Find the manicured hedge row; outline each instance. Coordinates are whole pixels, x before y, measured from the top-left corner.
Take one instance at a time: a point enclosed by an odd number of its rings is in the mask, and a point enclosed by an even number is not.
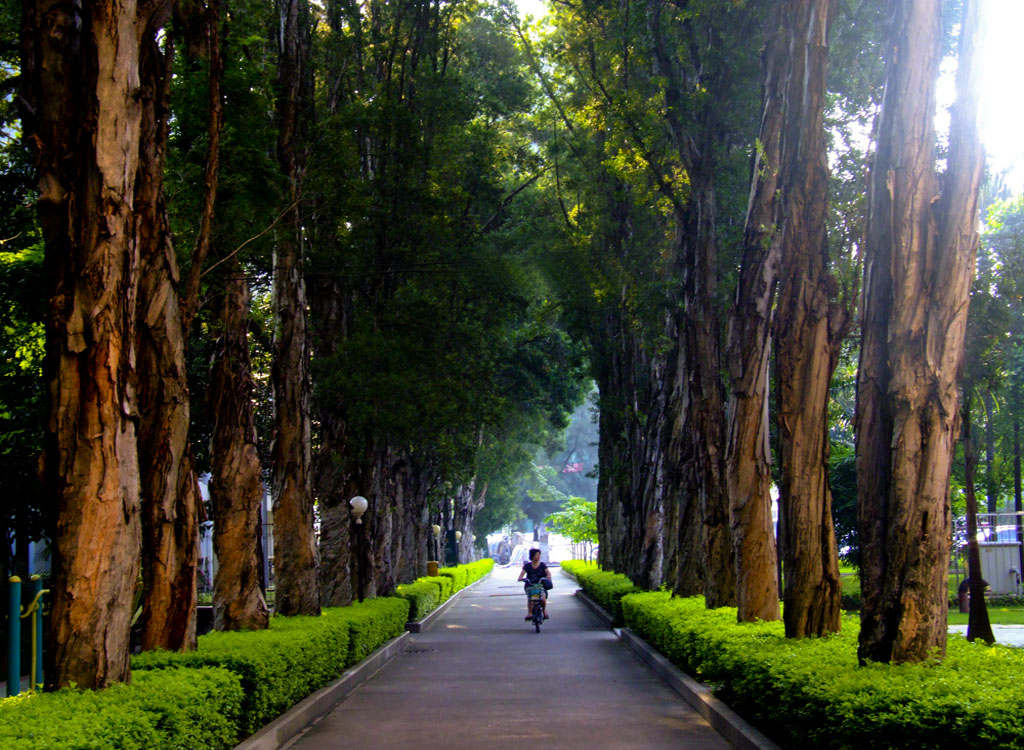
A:
[[[453,582],[453,593],[459,591],[474,582],[484,577],[493,570],[494,562],[493,558],[485,558],[468,564],[451,567],[439,568],[438,575],[451,578]]]
[[[1008,749],[1024,747],[1024,692],[1019,689],[1024,667],[1024,650],[974,645],[959,636],[950,636],[947,656],[942,663],[857,666],[856,652],[859,624],[856,617],[843,618],[843,632],[830,637],[795,640],[784,639],[782,623],[736,624],[736,609],[705,610],[703,598],[672,598],[664,592],[627,595],[622,601],[626,624],[685,671],[714,686],[717,695],[785,747],[809,747],[837,750],[869,747],[914,750],[934,748]]]
[[[409,602],[400,598],[379,598],[346,607],[326,608],[320,617],[273,617],[270,629],[262,631],[212,632],[199,638],[197,651],[188,653],[146,652],[135,657],[131,666],[136,672],[174,667],[222,666],[239,676],[244,693],[240,722],[241,736],[250,734],[312,692],[336,679],[346,668],[360,661],[385,642],[401,634],[408,619]]]
[[[410,608],[409,615],[410,621],[418,621],[438,607],[441,602],[439,586],[421,578],[410,584],[403,584],[396,587],[396,596],[409,600]]]
[[[0,701],[0,747],[9,750],[170,750],[198,748],[213,750],[233,747],[238,741],[238,724],[243,693],[238,675],[222,668],[168,669],[135,674],[131,685],[117,685],[103,691],[80,691],[71,689],[37,695],[28,694]]]
[[[492,571],[494,563],[493,559],[487,558],[469,564],[439,569],[439,575],[435,577],[422,577],[410,584],[399,585],[396,589],[396,596],[406,599],[410,602],[410,621],[420,620],[450,598],[453,594],[486,575]]]
[[[598,570],[596,562],[592,562],[579,560],[567,560],[560,563],[561,569],[573,577],[578,579],[578,575],[580,571],[594,570]]]
[[[571,561],[569,563],[562,562],[562,567],[575,577],[578,583],[585,593],[593,599],[612,616],[614,625],[621,625],[623,621],[621,601],[623,597],[629,594],[642,591],[625,575],[599,569],[595,563],[586,563],[579,561]]]
[[[443,602],[450,598],[454,592],[453,586],[454,582],[452,578],[448,576],[428,576],[417,579],[417,582],[427,582],[437,587],[439,594],[439,601]]]

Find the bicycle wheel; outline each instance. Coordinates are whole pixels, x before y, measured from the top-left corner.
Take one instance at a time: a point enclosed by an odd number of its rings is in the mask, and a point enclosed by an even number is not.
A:
[[[543,617],[543,611],[540,605],[535,605],[533,613],[533,620],[535,627],[536,632],[539,633]]]

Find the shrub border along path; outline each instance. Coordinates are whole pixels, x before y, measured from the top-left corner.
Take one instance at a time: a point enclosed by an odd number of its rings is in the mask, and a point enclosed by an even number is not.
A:
[[[278,750],[307,727],[315,723],[328,714],[347,696],[371,677],[402,651],[410,632],[421,632],[428,629],[442,612],[464,592],[472,588],[489,576],[490,572],[454,593],[421,620],[407,623],[406,631],[378,649],[362,661],[346,671],[335,681],[304,699],[237,745],[233,750]]]
[[[679,669],[649,644],[628,628],[616,626],[616,618],[582,588],[576,590],[576,595],[613,633],[707,721],[737,750],[782,750],[779,746],[741,717],[722,701],[712,695],[709,689]],[[592,568],[562,564],[563,571],[582,585],[578,573]]]

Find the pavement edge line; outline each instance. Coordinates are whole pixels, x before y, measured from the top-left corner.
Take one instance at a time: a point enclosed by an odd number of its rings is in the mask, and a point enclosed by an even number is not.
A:
[[[682,697],[737,750],[783,750],[779,746],[754,727],[723,702],[712,695],[709,689],[682,671],[629,628],[612,628],[612,616],[582,590],[578,588],[576,595],[610,630],[677,693]]]

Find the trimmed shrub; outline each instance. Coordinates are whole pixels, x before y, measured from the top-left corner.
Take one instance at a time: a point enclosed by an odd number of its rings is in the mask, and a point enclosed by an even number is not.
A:
[[[408,616],[409,602],[399,598],[379,598],[346,607],[326,608],[320,617],[274,617],[268,630],[256,631],[215,632],[199,637],[197,651],[186,653],[155,651],[142,653],[133,658],[133,670],[151,670],[174,666],[190,667],[221,666],[239,675],[244,693],[241,722],[242,737],[252,733],[309,694],[333,681],[348,667],[360,661],[383,643],[402,633]]]
[[[7,750],[107,750],[177,750],[181,748],[232,748],[237,742],[239,713],[243,694],[238,676],[223,668],[157,670],[135,674],[131,685],[116,685],[104,691],[62,690],[54,693],[28,694],[0,701],[0,746]]]
[[[451,597],[453,593],[453,579],[448,576],[442,576],[428,576],[417,579],[416,582],[427,582],[435,586],[438,590],[438,600],[442,603]]]
[[[438,607],[441,602],[439,587],[433,583],[423,579],[419,579],[413,583],[396,586],[396,596],[406,599],[410,602],[409,621],[418,621]]]
[[[1019,689],[1020,674],[1024,671],[1024,650],[974,645],[959,636],[950,636],[947,657],[941,662],[858,667],[856,653],[859,624],[856,617],[843,617],[843,632],[826,638],[785,639],[782,622],[737,624],[735,608],[705,609],[703,598],[673,598],[666,592],[631,594],[621,600],[626,624],[681,668],[713,686],[716,694],[782,745],[839,750],[868,747],[923,750],[930,748],[1019,748],[1024,745],[1024,728],[1018,719],[1024,709],[1024,694]]]
[[[453,582],[453,593],[459,591],[474,582],[481,579],[493,570],[494,562],[492,558],[485,558],[468,564],[451,567],[440,568],[438,572],[439,576],[445,576],[451,578]]]
[[[560,568],[573,578],[578,580],[578,576],[581,571],[598,570],[596,562],[577,560],[561,561]]]
[[[197,651],[184,653],[157,651],[145,652],[134,657],[131,665],[135,671],[182,667],[221,666],[238,675],[245,695],[242,706],[241,737],[250,734],[309,694],[338,676],[348,664],[349,644],[349,630],[346,623],[333,622],[326,616],[316,617],[274,617],[268,630],[254,631],[212,632],[198,638]]]
[[[593,599],[612,616],[614,625],[623,625],[623,618],[621,601],[624,596],[643,590],[634,585],[630,579],[624,575],[599,569],[595,564],[586,564],[575,568],[574,575],[578,583],[585,593]]]
[[[453,583],[452,587],[453,593],[460,591],[468,584],[468,573],[467,566],[457,566],[453,567],[447,567],[439,568],[438,575],[450,578]]]
[[[324,615],[334,622],[347,624],[349,631],[349,647],[346,668],[361,661],[390,640],[405,632],[405,625],[409,620],[410,603],[405,599],[397,597],[381,597],[344,607],[324,609]]]

